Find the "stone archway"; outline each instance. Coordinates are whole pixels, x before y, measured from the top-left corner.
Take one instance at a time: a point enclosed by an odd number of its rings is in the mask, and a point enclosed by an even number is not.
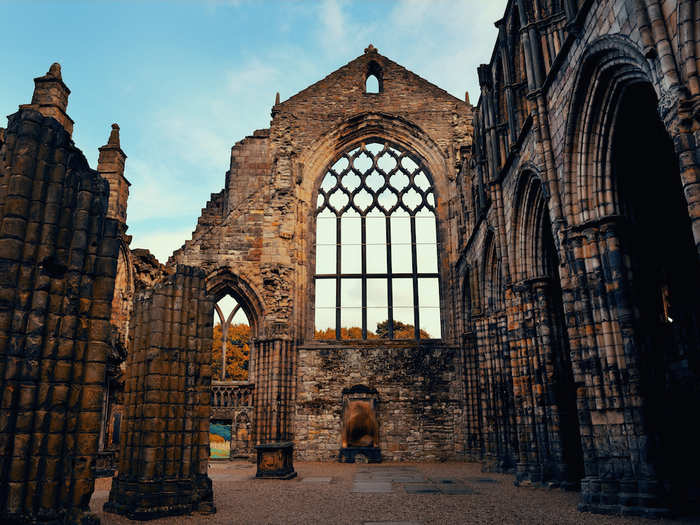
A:
[[[660,107],[652,71],[638,49],[624,38],[607,36],[592,44],[583,58],[574,93],[567,129],[564,210],[569,226],[562,234],[566,274],[561,277],[574,376],[581,385],[578,400],[581,427],[593,429],[584,438],[583,449],[592,452],[585,459],[581,510],[602,511],[614,507],[669,505],[679,493],[698,492],[697,482],[668,473],[668,464],[674,464],[684,471],[695,457],[678,427],[682,419],[672,408],[689,402],[681,391],[699,378],[695,357],[683,348],[697,347],[700,289],[698,263],[686,200],[681,187],[682,172],[669,134],[659,115]],[[674,309],[684,311],[681,320],[668,313]],[[674,443],[664,443],[672,433],[677,437]],[[678,371],[686,377],[676,382]],[[626,435],[639,436],[630,443]],[[663,427],[676,429],[669,434]],[[691,399],[698,395],[689,389]]]
[[[550,221],[549,200],[538,173],[526,168],[520,175],[515,196],[514,215],[511,242],[513,258],[512,270],[514,275],[512,316],[514,323],[520,325],[519,340],[513,340],[512,348],[520,365],[513,370],[513,380],[516,387],[515,400],[521,448],[518,469],[518,479],[559,484],[564,487],[576,487],[583,475],[583,462],[580,430],[577,411],[576,387],[574,380],[567,335],[560,274],[560,260]]]

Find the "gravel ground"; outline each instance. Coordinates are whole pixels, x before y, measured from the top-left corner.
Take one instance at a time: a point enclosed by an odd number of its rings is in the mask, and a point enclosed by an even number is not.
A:
[[[244,462],[223,462],[210,464],[210,476],[213,482],[217,514],[165,518],[147,523],[206,524],[366,524],[370,523],[441,524],[522,524],[611,524],[620,525],[637,523],[660,524],[699,523],[692,520],[651,520],[586,514],[577,512],[578,494],[554,490],[514,487],[512,475],[482,474],[479,465],[471,463],[385,464],[294,463],[299,476],[291,481],[254,480],[255,466]],[[98,479],[90,508],[98,514],[104,525],[137,523],[117,515],[103,512],[102,507],[107,499],[111,479]]]

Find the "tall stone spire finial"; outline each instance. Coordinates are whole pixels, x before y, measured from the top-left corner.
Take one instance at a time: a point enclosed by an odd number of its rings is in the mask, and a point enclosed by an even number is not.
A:
[[[281,104],[280,103],[280,94],[278,91],[276,94],[275,101],[275,105]]]
[[[50,67],[47,73],[43,76],[34,79],[35,87],[30,105],[21,105],[19,109],[33,109],[39,112],[46,117],[51,117],[58,121],[70,135],[73,130],[73,122],[66,112],[70,90],[62,80],[61,67],[59,63],[55,62]]]
[[[365,48],[364,52],[365,54],[378,53],[378,50],[370,43],[367,48]]]
[[[108,209],[107,216],[118,220],[126,225],[127,205],[130,184],[124,175],[126,155],[122,150],[120,146],[120,126],[115,123],[111,125],[111,130],[107,144],[99,148],[99,154],[97,171],[108,181],[110,191],[108,203]]]
[[[112,125],[112,130],[109,137],[108,141],[108,145],[113,145],[119,147],[120,147],[120,137],[119,132],[120,128],[118,124],[114,123]]]
[[[61,67],[59,63],[58,62],[54,62],[50,67],[48,73],[47,71],[46,77],[49,77],[57,79],[62,80]]]

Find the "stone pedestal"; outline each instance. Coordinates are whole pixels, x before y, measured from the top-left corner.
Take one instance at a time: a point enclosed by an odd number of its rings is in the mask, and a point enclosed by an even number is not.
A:
[[[368,463],[381,463],[382,459],[380,449],[375,447],[344,447],[340,449],[338,461],[344,463],[355,463],[356,459],[356,455],[360,454],[367,458]]]
[[[256,445],[257,455],[257,469],[256,478],[267,479],[291,479],[298,476],[293,467],[293,442],[275,442],[266,444]]]

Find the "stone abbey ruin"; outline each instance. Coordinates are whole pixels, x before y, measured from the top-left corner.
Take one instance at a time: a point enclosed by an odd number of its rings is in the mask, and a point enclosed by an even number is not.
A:
[[[292,478],[293,460],[478,461],[485,471],[513,473],[515,483],[580,490],[580,511],[657,516],[687,512],[700,505],[700,458],[693,426],[700,397],[700,3],[696,0],[509,0],[490,62],[477,69],[481,90],[478,105],[454,97],[387,58],[371,45],[357,58],[286,101],[275,100],[270,126],[234,144],[223,189],[210,197],[190,239],[163,265],[145,250],[131,250],[127,226],[128,173],[116,123],[93,170],[71,140],[73,122],[66,112],[69,92],[57,63],[36,80],[32,103],[20,105],[0,133],[0,521],[4,523],[86,523],[95,477],[116,470],[106,509],[135,519],[216,510],[208,470],[211,420],[230,424],[233,448],[257,457],[259,477]],[[230,295],[248,318],[251,335],[247,381],[229,381],[211,377],[215,304]]]

